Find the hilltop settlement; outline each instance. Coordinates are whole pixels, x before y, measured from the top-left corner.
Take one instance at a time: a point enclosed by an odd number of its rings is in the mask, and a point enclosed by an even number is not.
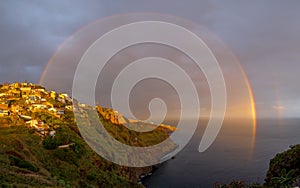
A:
[[[18,83],[8,84],[0,85],[0,117],[4,118],[6,117],[9,119],[17,119],[19,118],[24,120],[27,127],[33,128],[42,136],[48,135],[54,136],[56,131],[52,130],[58,127],[52,123],[53,121],[47,123],[41,119],[36,114],[44,113],[49,114],[58,118],[63,118],[66,112],[73,112],[72,99],[68,94],[58,93],[54,91],[46,91],[46,89],[38,85],[26,82],[22,83]],[[117,111],[107,108],[103,108],[99,105],[97,109],[100,115],[105,119],[111,121],[111,123],[121,125],[127,123],[147,123],[137,120],[127,119],[124,117]],[[176,129],[171,126],[160,124],[160,127],[163,127],[171,132],[172,132]]]
[[[19,186],[28,186],[85,187],[143,187],[140,183],[140,178],[152,172],[153,167],[133,168],[117,165],[98,156],[87,144],[82,138],[75,121],[73,110],[72,99],[68,94],[60,93],[53,91],[47,91],[44,87],[30,83],[25,82],[21,83],[11,83],[0,84],[0,185]],[[121,125],[125,123],[131,122],[141,126],[153,125],[153,124],[140,121],[127,119],[118,112],[112,109],[98,106],[96,107],[100,119],[107,131],[119,141],[132,146],[145,146],[157,144],[168,138],[170,134],[176,128],[160,124],[156,129],[151,132],[141,134],[130,130]]]
[[[25,126],[35,129],[41,136],[50,135],[54,137],[55,133],[54,129],[58,127],[52,124],[52,126],[48,124],[37,116],[38,113],[44,113],[46,112],[58,118],[60,118],[64,115],[66,110],[72,110],[72,99],[66,94],[59,94],[54,91],[47,92],[43,87],[34,84],[23,82],[25,83],[21,83],[5,84],[0,87],[0,116],[2,119],[10,119],[20,123],[19,119],[25,121]]]

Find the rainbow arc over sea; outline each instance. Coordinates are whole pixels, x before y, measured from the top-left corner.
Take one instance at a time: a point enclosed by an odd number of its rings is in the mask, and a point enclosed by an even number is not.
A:
[[[39,84],[52,89],[58,89],[62,87],[62,85],[71,87],[69,88],[63,88],[64,91],[70,91],[72,84],[72,76],[81,57],[93,42],[105,33],[114,28],[123,24],[133,22],[147,20],[154,20],[171,21],[176,24],[180,24],[186,28],[190,28],[203,39],[215,54],[220,63],[221,68],[226,70],[230,69],[229,73],[224,73],[226,84],[229,88],[240,88],[240,91],[234,96],[230,96],[229,105],[238,106],[238,110],[226,113],[231,115],[240,111],[244,111],[234,116],[246,117],[251,123],[251,128],[252,134],[251,151],[253,152],[255,145],[257,127],[256,112],[256,108],[254,94],[248,77],[239,59],[228,46],[210,31],[206,28],[188,20],[167,15],[155,13],[133,13],[135,14],[116,15],[96,20],[81,28],[66,39],[58,48],[49,60],[39,80]],[[234,101],[235,97],[241,99],[237,105]],[[232,74],[237,77],[232,78]],[[122,21],[119,20],[121,16]]]

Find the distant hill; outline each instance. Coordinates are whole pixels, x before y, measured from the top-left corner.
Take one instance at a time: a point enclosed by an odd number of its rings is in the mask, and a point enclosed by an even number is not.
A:
[[[82,138],[74,120],[74,116],[72,106],[72,99],[66,94],[60,94],[53,91],[48,91],[41,86],[27,83],[15,83],[9,84],[0,84],[0,184],[21,187],[27,186],[38,187],[109,187],[143,187],[138,183],[140,175],[150,173],[153,167],[133,168],[117,165],[106,160],[95,153],[86,143]],[[147,133],[139,134],[124,127],[123,123],[130,121],[112,109],[97,106],[100,118],[108,132],[118,140],[128,145],[141,146],[147,146],[156,144],[168,138],[170,133],[175,129],[169,126],[161,125],[153,131]],[[135,121],[142,126],[147,126],[151,124],[140,121]]]

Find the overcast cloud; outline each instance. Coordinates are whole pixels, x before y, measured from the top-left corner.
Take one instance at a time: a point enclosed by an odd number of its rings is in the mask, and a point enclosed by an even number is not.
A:
[[[41,75],[47,63],[58,47],[70,36],[79,29],[93,21],[110,15],[138,12],[156,12],[181,17],[195,22],[209,29],[228,46],[240,60],[248,76],[254,92],[259,116],[276,116],[277,110],[282,110],[283,115],[287,117],[300,116],[300,89],[298,80],[300,73],[300,22],[300,1],[295,0],[287,1],[272,0],[264,1],[235,1],[231,0],[223,1],[210,0],[206,1],[192,0],[185,1],[179,0],[129,0],[115,1],[109,0],[91,1],[67,0],[63,1],[59,0],[43,1],[35,0],[21,1],[7,0],[0,3],[0,62],[1,66],[0,73],[0,82],[28,81],[38,83]]]

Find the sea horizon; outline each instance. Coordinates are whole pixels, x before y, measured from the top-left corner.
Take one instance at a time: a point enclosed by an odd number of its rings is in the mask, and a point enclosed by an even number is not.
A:
[[[170,160],[154,171],[153,175],[145,178],[142,183],[147,187],[205,187],[203,188],[212,187],[214,183],[228,183],[234,180],[240,180],[253,183],[263,183],[269,165],[269,161],[277,154],[289,149],[290,145],[300,144],[300,138],[296,136],[300,131],[300,118],[285,118],[279,123],[276,118],[261,118],[257,120],[257,129],[254,148],[251,148],[252,138],[252,133],[243,132],[239,133],[230,131],[232,127],[237,127],[237,125],[224,125],[216,139],[209,149],[200,154],[197,150],[203,130],[203,129],[197,131],[191,140],[184,149],[175,156],[175,158]]]

